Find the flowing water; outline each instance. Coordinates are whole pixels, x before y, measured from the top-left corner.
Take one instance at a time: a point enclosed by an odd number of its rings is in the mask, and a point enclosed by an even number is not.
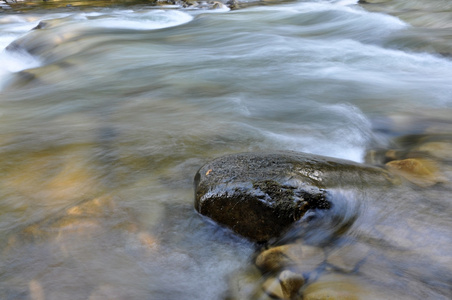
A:
[[[368,148],[391,148],[393,137],[404,134],[452,133],[452,65],[451,6],[449,1],[407,1],[358,5],[356,1],[313,0],[253,5],[235,10],[223,8],[209,10],[137,5],[77,9],[76,5],[58,10],[28,9],[21,13],[11,9],[0,12],[0,84],[0,299],[222,299],[230,292],[229,279],[250,267],[255,246],[201,217],[193,209],[193,176],[202,164],[221,155],[244,151],[271,150],[295,150],[363,162]],[[452,296],[451,213],[450,185],[445,181],[430,188],[406,184],[390,192],[380,190],[336,191],[341,204],[323,218],[331,230],[348,220],[357,219],[345,237],[373,247],[375,260],[356,273],[365,288],[381,291],[368,298],[393,299],[447,299]],[[311,232],[306,238],[331,249],[336,245],[323,230]],[[452,174],[447,168],[443,175],[447,178]]]

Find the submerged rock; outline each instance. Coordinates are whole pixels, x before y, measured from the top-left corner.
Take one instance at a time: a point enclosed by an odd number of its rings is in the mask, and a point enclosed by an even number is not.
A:
[[[284,292],[283,292],[281,284],[278,278],[269,278],[263,283],[262,288],[266,294],[273,298],[280,299],[284,299]]]
[[[297,221],[310,209],[329,209],[331,204],[328,200],[327,188],[349,186],[355,186],[391,184],[391,178],[386,171],[380,168],[360,164],[349,161],[303,153],[288,151],[286,152],[258,153],[243,153],[224,156],[204,165],[197,173],[195,177],[195,207],[198,212],[227,227],[239,234],[254,241],[265,242],[274,237],[278,237],[293,224]]]
[[[292,299],[296,298],[297,295],[299,290],[303,285],[304,283],[304,279],[301,275],[288,270],[285,270],[279,274],[279,280],[283,294],[284,298],[287,299]]]
[[[298,294],[300,289],[304,283],[304,280],[302,276],[289,270],[285,270],[279,274],[277,278],[275,277],[271,277],[264,281],[262,285],[262,290],[273,299],[279,299],[290,300],[301,299],[301,296]]]
[[[300,274],[312,271],[325,261],[325,254],[322,248],[296,243],[298,244],[288,244],[268,249],[258,255],[255,262],[257,267],[265,272],[277,272],[289,268],[296,271]]]
[[[433,160],[417,158],[410,158],[402,160],[395,160],[387,163],[386,166],[393,172],[402,176],[411,182],[422,187],[427,187],[435,184],[441,182],[445,182],[446,178],[440,174],[439,170],[436,164]]]
[[[346,274],[347,273],[351,273],[356,271],[362,263],[364,263],[368,256],[371,251],[371,249],[369,245],[362,243],[357,243],[353,244],[347,245],[339,247],[328,253],[326,261],[330,269]]]
[[[361,296],[365,293],[360,286],[348,280],[334,278],[326,281],[321,281],[308,285],[303,291],[303,300],[325,300],[329,299],[340,300],[352,300],[365,299]]]

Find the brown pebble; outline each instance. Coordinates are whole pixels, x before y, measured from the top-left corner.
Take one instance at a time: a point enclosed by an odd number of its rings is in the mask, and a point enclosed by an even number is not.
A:
[[[315,268],[325,260],[325,255],[323,250],[317,247],[299,244],[288,244],[281,246],[271,248],[262,252],[256,259],[256,265],[261,269],[272,272],[277,272],[288,267],[292,267],[298,271],[303,272],[313,271]]]
[[[285,270],[279,274],[279,279],[284,297],[284,299],[296,299],[298,292],[305,282],[303,276],[299,274],[293,272],[289,270]]]
[[[431,186],[439,182],[443,182],[445,179],[439,172],[438,168],[435,162],[429,159],[413,158],[392,161],[386,164],[387,168],[394,173],[398,175],[402,176],[406,179],[415,184],[422,187],[426,187]]]
[[[273,277],[268,279],[263,283],[262,287],[265,293],[271,297],[273,298],[282,299],[286,299],[283,292],[280,281],[276,278]]]

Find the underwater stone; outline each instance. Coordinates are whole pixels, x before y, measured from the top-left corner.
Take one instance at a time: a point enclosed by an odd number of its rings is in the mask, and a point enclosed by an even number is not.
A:
[[[300,244],[288,244],[271,248],[260,253],[256,258],[255,265],[264,272],[278,272],[284,269],[289,268],[301,274],[310,272],[314,270],[325,261],[325,254],[322,248],[318,247]]]
[[[278,278],[281,285],[281,287],[284,297],[284,299],[296,299],[299,290],[303,285],[305,282],[303,276],[299,274],[293,272],[289,270],[284,270],[284,271],[280,273]]]
[[[387,163],[386,165],[389,170],[394,173],[400,175],[409,181],[419,186],[424,187],[428,187],[441,182],[446,182],[447,180],[440,172],[438,167],[435,161],[429,159],[415,158],[409,158],[402,160],[395,160]]]

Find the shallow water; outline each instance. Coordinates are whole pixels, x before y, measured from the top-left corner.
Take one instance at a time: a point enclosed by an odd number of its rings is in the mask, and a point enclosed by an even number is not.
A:
[[[437,26],[422,26],[415,17],[405,18],[386,7],[392,15],[367,11],[369,5],[358,6],[355,1],[301,1],[231,10],[225,9],[209,10],[136,6],[56,11],[30,10],[21,14],[8,11],[0,13],[0,47],[4,49],[0,55],[0,187],[0,253],[0,298],[5,299],[178,299],[221,299],[228,293],[228,278],[249,268],[255,246],[194,213],[192,179],[200,165],[215,157],[233,152],[263,150],[296,150],[363,162],[368,148],[392,148],[391,138],[402,134],[451,133],[452,69],[450,35],[444,32],[447,21],[437,18],[442,6],[431,9],[423,8],[432,2],[416,1],[427,25],[437,20]],[[407,184],[392,191],[373,189],[336,191],[343,204],[323,218],[326,230],[312,231],[307,239],[333,249],[351,241],[373,246],[373,259],[359,275],[372,290],[384,288],[386,293],[379,298],[439,299],[451,296],[450,216],[449,185],[445,183],[424,189]],[[349,214],[355,215],[352,229],[339,241],[329,239],[337,224],[349,219]]]

